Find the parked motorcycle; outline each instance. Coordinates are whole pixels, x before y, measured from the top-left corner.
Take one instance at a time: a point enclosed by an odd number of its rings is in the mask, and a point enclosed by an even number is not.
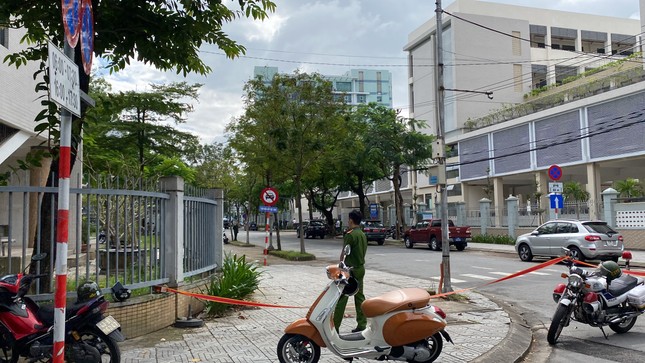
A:
[[[328,278],[332,280],[310,308],[305,318],[299,319],[288,326],[277,347],[277,355],[281,363],[293,363],[298,362],[317,363],[320,357],[320,347],[328,347],[335,355],[350,361],[355,358],[362,358],[380,360],[395,360],[411,362],[434,362],[442,352],[443,340],[453,343],[450,337],[444,329],[446,325],[446,314],[439,308],[428,304],[430,297],[427,291],[419,288],[408,288],[392,291],[377,297],[365,300],[362,305],[363,312],[371,320],[366,329],[357,333],[339,334],[333,325],[333,311],[342,294],[352,296],[358,291],[358,282],[350,275],[350,268],[345,265],[344,260],[351,251],[350,246],[345,246],[343,259],[339,265],[331,265],[326,268]]]
[[[51,362],[53,353],[54,315],[54,306],[39,305],[29,297],[25,296],[30,289],[32,282],[47,275],[28,274],[26,269],[21,273],[0,277],[0,362],[17,362],[21,356],[29,362]],[[107,362],[120,363],[120,352],[117,342],[125,340],[120,330],[120,324],[111,316],[104,315],[109,303],[102,294],[96,283],[88,281],[77,288],[78,302],[66,307],[65,338],[65,362],[86,363]],[[130,292],[117,283],[113,289],[116,298],[120,301],[128,297]],[[32,257],[32,262],[45,259],[47,254],[37,254]]]
[[[612,261],[604,261],[593,271],[586,271],[576,266],[573,259],[568,259],[563,262],[568,266],[569,274],[563,273],[561,277],[569,279],[567,284],[558,284],[553,292],[553,299],[558,305],[548,331],[547,338],[549,344],[556,344],[563,328],[568,326],[571,320],[577,321],[591,326],[600,328],[605,338],[609,338],[602,327],[607,326],[616,333],[620,334],[628,332],[634,325],[638,316],[645,312],[645,286],[642,280],[628,274],[624,274],[616,262]],[[625,251],[622,256],[628,261],[631,257],[631,252]],[[571,256],[569,249],[563,248],[567,256]]]
[[[229,240],[226,234],[226,230],[224,228],[223,233],[223,242],[224,244],[228,244],[229,242]]]

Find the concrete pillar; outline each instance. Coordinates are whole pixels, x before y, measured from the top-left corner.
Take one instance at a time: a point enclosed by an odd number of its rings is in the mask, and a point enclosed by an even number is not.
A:
[[[217,264],[218,268],[216,269],[220,270],[223,265],[223,237],[222,230],[223,232],[224,202],[224,191],[221,189],[212,189],[208,191],[208,197],[218,202],[215,209],[213,225],[215,226],[215,237],[214,256],[214,260]]]
[[[502,220],[504,204],[504,198],[503,181],[501,177],[497,177],[493,179],[494,194],[493,207],[495,211],[495,226],[498,227],[502,226]]]
[[[510,237],[515,238],[516,236],[516,230],[518,227],[518,207],[519,202],[517,197],[511,195],[506,199],[506,203],[508,212],[508,219],[507,217],[508,225],[508,232]]]
[[[169,196],[165,212],[165,239],[166,243],[165,258],[165,270],[169,278],[169,287],[176,287],[183,281],[184,273],[183,269],[184,251],[184,182],[183,178],[174,176],[160,178],[160,182]]]
[[[491,200],[490,200],[486,198],[483,198],[479,201],[480,205],[480,216],[481,234],[486,236],[487,232],[487,228],[489,227],[490,215],[491,204]]]
[[[587,174],[587,178],[586,191],[590,193],[590,198],[588,203],[589,207],[589,216],[590,220],[597,220],[601,219],[599,211],[599,203],[601,199],[600,194],[601,190],[600,189],[601,185],[600,170],[597,163],[589,163],[586,167]]]
[[[538,205],[538,209],[548,212],[549,207],[548,188],[547,171],[540,171],[535,173],[535,178],[537,185],[536,191],[541,195],[536,201]],[[545,214],[544,212],[539,214],[539,225],[545,222],[544,218]]]
[[[546,54],[548,59],[552,59],[554,51],[551,48],[552,43],[551,40],[551,31],[550,26],[546,26],[545,45]],[[546,79],[547,85],[551,85],[555,84],[555,65],[552,61],[548,61],[547,66],[547,70]]]
[[[608,188],[602,192],[604,207],[604,220],[610,227],[615,227],[616,223],[615,218],[615,206],[616,200],[619,194],[616,190],[612,188]]]
[[[454,222],[459,226],[466,226],[467,224],[465,202],[458,202],[457,205],[457,221]]]

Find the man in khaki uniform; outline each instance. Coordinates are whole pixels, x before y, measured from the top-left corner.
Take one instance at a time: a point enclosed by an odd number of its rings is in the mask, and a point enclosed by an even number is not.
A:
[[[367,319],[362,311],[361,304],[366,300],[363,291],[363,281],[365,273],[365,258],[367,247],[367,239],[360,226],[362,218],[362,213],[356,209],[349,213],[348,230],[344,235],[344,240],[343,247],[348,244],[351,248],[350,255],[346,256],[345,261],[347,265],[352,267],[352,275],[358,282],[359,290],[354,296],[354,300],[356,313],[357,327],[351,332],[358,332],[364,330],[367,324]],[[343,295],[338,302],[334,314],[334,325],[337,331],[338,331],[341,324],[348,299],[348,295]],[[341,251],[341,260],[343,255]]]

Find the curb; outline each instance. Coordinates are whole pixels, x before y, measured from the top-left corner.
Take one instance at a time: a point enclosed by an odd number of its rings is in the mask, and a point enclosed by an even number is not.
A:
[[[510,319],[509,330],[506,336],[501,342],[484,354],[471,362],[496,362],[500,361],[509,362],[519,362],[523,360],[530,350],[533,340],[533,332],[527,322],[510,304],[480,292],[484,296],[498,305],[504,311],[508,314]]]

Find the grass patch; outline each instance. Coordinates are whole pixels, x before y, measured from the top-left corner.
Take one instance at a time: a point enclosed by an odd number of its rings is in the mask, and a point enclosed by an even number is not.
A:
[[[287,251],[277,250],[268,251],[269,254],[278,257],[288,260],[293,261],[311,261],[316,259],[315,255],[308,253],[303,253],[296,251]]]
[[[478,235],[471,238],[471,242],[476,243],[487,243],[494,244],[511,245],[515,245],[515,239],[505,235]]]
[[[229,241],[229,244],[240,247],[255,247],[255,245],[253,244],[237,241]]]
[[[453,294],[442,297],[441,298],[448,301],[464,302],[469,300],[468,296],[461,294],[459,294],[455,293],[457,294]]]

